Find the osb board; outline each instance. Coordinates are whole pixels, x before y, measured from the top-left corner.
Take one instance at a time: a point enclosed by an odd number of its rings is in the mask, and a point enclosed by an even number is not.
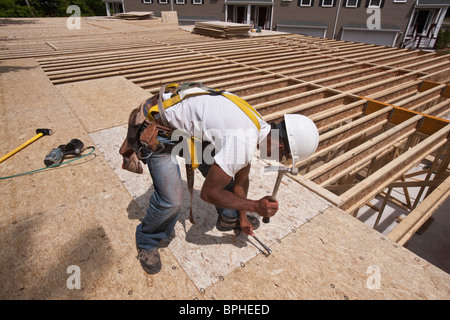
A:
[[[137,261],[134,234],[140,210],[119,181],[101,154],[96,150],[93,155],[58,168],[47,169],[40,172],[0,181],[2,196],[0,200],[0,256],[2,261],[0,271],[0,299],[44,299],[133,298],[148,299],[201,298],[198,291],[168,250],[160,249],[164,267],[159,275],[148,276]],[[0,176],[2,177],[44,167],[43,158],[54,148],[75,138],[82,140],[87,147],[93,145],[92,140],[64,101],[32,59],[2,62],[2,66],[9,66],[0,77],[2,92],[0,101],[1,119],[1,150],[6,153],[35,135],[36,128],[49,128],[54,130],[54,135],[43,137],[0,164]],[[69,276],[66,269],[71,265],[79,265],[81,273],[81,289],[68,290],[66,283]],[[30,91],[23,90],[23,83],[30,86]],[[172,278],[175,282],[167,283],[166,278]]]
[[[0,270],[0,299],[193,299],[197,298],[202,299],[201,295],[179,265],[169,250],[160,249],[163,267],[159,274],[149,276],[143,271],[137,259],[133,234],[138,221],[130,216],[138,209],[124,189],[110,188],[95,195],[64,206],[59,206],[14,224],[6,225],[0,228],[0,255],[2,259],[2,266]],[[73,271],[68,270],[68,266],[78,266],[80,273],[80,288],[68,289],[67,280],[73,275]]]
[[[134,108],[138,107],[141,102],[150,97],[149,93],[121,76],[116,77],[105,78],[65,84],[59,85],[56,87],[73,112],[81,122],[88,132],[91,132],[108,128],[127,123],[129,114]]]
[[[165,23],[167,23],[178,24],[178,20],[177,11],[161,11],[162,22]]]
[[[55,95],[56,91],[47,77],[35,59],[19,59],[0,61],[0,106],[1,104],[0,114],[3,115],[13,112],[23,112],[31,110],[50,108],[55,106]]]
[[[0,165],[0,177],[4,177],[44,168],[44,158],[53,149],[62,144],[66,144],[75,138],[80,139],[87,146],[93,145],[91,139],[60,97],[50,82],[42,77],[43,73],[41,69],[33,66],[33,58],[2,63],[11,67],[15,64],[25,63],[23,69],[7,72],[0,77],[4,89],[0,103],[1,114],[0,119],[0,131],[2,138],[0,142],[0,148],[2,156],[36,135],[36,128],[48,128],[53,130],[53,135],[42,137],[4,161]],[[121,185],[116,177],[111,171],[103,158],[94,151],[93,155],[61,167],[49,169],[32,174],[9,179],[1,180],[2,196],[0,200],[0,225],[16,222],[53,208],[69,204],[103,191],[106,186]],[[24,84],[29,85],[32,91],[28,91]],[[28,78],[34,79],[28,84]]]
[[[204,299],[351,299],[450,299],[450,275],[446,273],[357,220],[336,207],[330,207],[273,246],[273,254],[267,258],[259,256],[232,272],[219,283],[214,284],[203,293]]]
[[[259,254],[261,248],[255,240],[243,233],[231,231],[227,232],[221,232],[216,229],[217,214],[214,206],[201,200],[199,195],[204,179],[198,171],[195,176],[193,210],[196,223],[192,225],[189,221],[189,208],[190,204],[189,193],[185,184],[183,203],[183,209],[173,234],[165,243],[197,287],[201,292]],[[268,246],[271,246],[291,232],[326,208],[329,204],[321,198],[287,177],[284,177],[277,198],[280,203],[280,208],[276,216],[272,218],[270,224],[262,224],[255,233],[258,238]],[[117,152],[126,133],[126,126],[120,126],[90,134],[95,143],[131,195],[142,210],[142,217],[146,211],[152,191],[152,181],[146,167],[143,176],[127,172],[121,169],[122,158]],[[259,199],[264,196],[271,194],[276,178],[276,172],[267,173],[263,170],[266,164],[254,157],[250,174],[250,186],[248,198],[253,199]],[[178,158],[183,180],[186,181],[183,159]]]
[[[71,132],[77,134],[83,130],[79,122],[73,120],[73,116],[45,74],[34,59],[18,59],[0,62],[0,111],[1,131],[0,148],[2,156],[36,135],[36,128],[46,128],[53,129],[54,135],[50,137],[43,137],[34,144],[42,144],[50,138],[61,137],[62,132],[66,133]],[[11,159],[1,164],[0,168],[4,167],[5,163],[11,163]],[[27,152],[29,156],[36,154],[35,152]],[[52,144],[44,145],[49,148]],[[20,161],[14,165],[20,165]],[[42,152],[48,151],[44,148]]]

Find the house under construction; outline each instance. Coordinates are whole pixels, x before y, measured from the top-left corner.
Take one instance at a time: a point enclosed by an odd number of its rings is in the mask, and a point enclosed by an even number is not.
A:
[[[70,27],[66,18],[0,19],[1,151],[6,153],[34,136],[36,128],[51,128],[55,134],[42,137],[0,164],[0,177],[6,177],[44,167],[43,158],[54,148],[77,137],[94,153],[61,166],[1,180],[0,251],[0,298],[5,299],[403,299],[450,299],[450,275],[405,247],[416,232],[446,200],[450,191],[449,164],[450,160],[449,123],[446,117],[450,110],[450,55],[268,31],[259,33],[250,32],[250,37],[225,39],[196,34],[179,27],[175,15],[163,13],[162,18],[135,20],[81,18],[79,27]],[[134,232],[145,212],[153,188],[149,174],[137,175],[123,170],[118,150],[125,135],[129,112],[166,83],[198,80],[206,86],[225,89],[240,96],[254,106],[267,121],[281,121],[284,113],[298,113],[310,117],[319,129],[320,141],[316,153],[300,165],[300,175],[283,177],[278,197],[281,209],[269,224],[263,224],[254,232],[273,252],[264,256],[258,243],[241,233],[220,232],[215,229],[216,214],[213,207],[198,198],[203,177],[196,174],[193,209],[197,223],[189,223],[189,194],[185,191],[185,207],[173,234],[160,248],[163,269],[157,275],[148,275],[142,270],[136,255]],[[257,199],[271,193],[276,177],[263,169],[270,164],[255,156],[252,166],[249,198]],[[399,207],[404,213],[387,233],[376,230],[391,206]],[[372,210],[375,223],[369,225],[357,217],[368,208]],[[79,271],[79,287],[72,282],[73,269]]]

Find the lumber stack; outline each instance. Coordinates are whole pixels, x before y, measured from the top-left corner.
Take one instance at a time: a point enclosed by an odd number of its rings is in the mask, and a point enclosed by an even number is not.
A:
[[[224,38],[249,37],[249,32],[253,26],[244,24],[227,22],[217,21],[213,21],[211,22],[196,22],[194,28],[192,32],[198,34],[206,35],[207,36]]]
[[[130,11],[132,12],[120,13],[114,14],[114,18],[124,19],[129,20],[136,20],[153,19],[154,17],[154,13],[150,11],[148,12],[142,12]]]

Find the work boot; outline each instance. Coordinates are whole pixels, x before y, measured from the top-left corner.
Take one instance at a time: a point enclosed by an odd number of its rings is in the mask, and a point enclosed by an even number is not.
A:
[[[219,214],[218,217],[216,225],[217,230],[222,231],[228,231],[236,229],[240,229],[240,223],[238,218],[230,218]],[[246,215],[249,221],[252,225],[255,231],[260,225],[260,221],[255,217],[250,215]]]
[[[149,251],[141,249],[138,250],[138,258],[144,271],[145,271],[150,274],[154,274],[158,273],[161,269],[162,266],[159,252],[157,248],[153,250]]]

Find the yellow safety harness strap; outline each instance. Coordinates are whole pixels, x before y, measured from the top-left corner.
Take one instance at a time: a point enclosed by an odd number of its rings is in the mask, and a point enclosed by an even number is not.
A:
[[[243,111],[252,121],[255,125],[259,131],[261,127],[259,122],[257,116],[262,119],[258,112],[245,100],[237,96],[230,94],[221,93],[221,95],[229,99]],[[163,105],[164,109],[166,109],[180,102],[186,98],[199,95],[212,94],[209,92],[196,92],[198,93],[193,93],[183,96],[183,97],[179,94],[167,100],[163,101]],[[158,105],[155,105],[148,110],[147,117],[149,120],[154,121],[152,114],[154,112],[159,112]]]
[[[221,93],[221,95],[227,98],[237,105],[252,121],[255,125],[259,131],[261,128],[260,124],[256,116],[257,116],[261,119],[262,119],[258,112],[246,101],[243,99],[234,95]]]
[[[243,111],[251,120],[259,131],[261,128],[260,123],[257,118],[263,119],[259,114],[248,102],[241,98],[237,96],[217,91],[217,94],[225,97],[231,101]],[[202,91],[200,92],[196,92],[188,93],[184,95],[178,94],[162,102],[163,108],[166,109],[176,104],[189,97],[190,97],[208,94],[208,95],[215,94],[209,91]],[[188,147],[190,153],[192,169],[195,170],[199,165],[195,148],[195,138],[191,137]],[[152,114],[154,112],[159,112],[158,105],[155,105],[150,108],[147,114],[147,118],[152,121],[155,121]]]
[[[178,94],[173,97],[162,102],[164,109],[166,109],[180,102],[186,98],[196,96],[208,94],[210,95],[212,93],[208,92],[195,92],[197,93],[193,93],[182,96]],[[147,114],[147,118],[151,121],[155,121],[154,117],[153,117],[152,113],[158,113],[159,111],[158,105],[154,105],[148,110]]]

